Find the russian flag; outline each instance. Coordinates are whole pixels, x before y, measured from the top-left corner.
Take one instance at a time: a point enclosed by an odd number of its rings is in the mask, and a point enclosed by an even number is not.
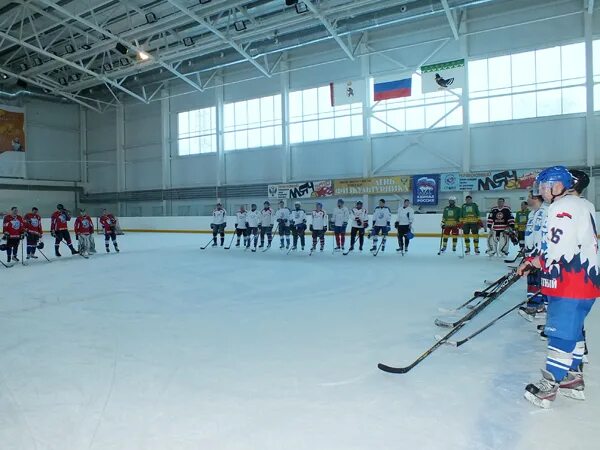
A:
[[[378,101],[411,96],[412,84],[412,78],[406,78],[406,79],[382,82],[375,82],[374,87],[374,101]]]

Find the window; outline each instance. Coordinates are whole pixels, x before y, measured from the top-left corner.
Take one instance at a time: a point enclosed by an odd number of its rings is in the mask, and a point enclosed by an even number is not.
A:
[[[470,98],[470,123],[479,123],[586,112],[585,85],[585,47],[584,43],[566,45],[468,62]]]
[[[178,155],[183,156],[204,153],[216,152],[216,107],[210,107],[197,110],[178,113]]]
[[[595,40],[593,43],[593,70],[594,92],[594,111],[600,111],[600,40]]]
[[[226,151],[268,146],[281,145],[282,141],[281,95],[275,95],[260,98],[225,104],[224,109],[224,147]]]
[[[462,107],[460,103],[460,97],[463,89],[456,89],[452,92],[448,91],[422,94],[421,75],[417,73],[412,76],[412,93],[410,97],[391,99],[378,102],[372,102],[372,111],[373,115],[370,120],[372,134],[400,132],[430,128],[437,128],[462,125]],[[371,80],[371,91],[372,93],[374,80]]]
[[[363,103],[356,103],[331,107],[331,95],[329,85],[321,87],[291,92],[289,96],[290,120],[290,140],[292,144],[305,142],[361,136],[363,135]]]

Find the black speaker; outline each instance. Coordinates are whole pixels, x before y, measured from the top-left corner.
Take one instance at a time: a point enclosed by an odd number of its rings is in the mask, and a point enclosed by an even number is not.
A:
[[[124,55],[126,55],[128,51],[128,48],[124,45],[119,42],[120,43],[117,43],[115,47],[117,51]]]
[[[18,79],[16,83],[17,85],[18,86],[22,88],[26,88],[28,87],[28,83],[20,79]]]
[[[298,0],[286,0],[286,6],[293,6],[298,3]]]

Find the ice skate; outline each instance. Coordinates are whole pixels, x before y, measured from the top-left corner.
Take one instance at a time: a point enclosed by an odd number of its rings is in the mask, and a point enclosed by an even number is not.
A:
[[[585,385],[582,372],[574,371],[569,371],[566,376],[559,384],[559,393],[563,396],[578,400],[585,400],[585,392],[584,394]]]
[[[532,383],[526,386],[524,396],[526,399],[535,405],[542,408],[549,408],[556,397],[559,387],[559,383],[557,383],[553,375],[545,369],[541,369],[543,378],[536,383]]]

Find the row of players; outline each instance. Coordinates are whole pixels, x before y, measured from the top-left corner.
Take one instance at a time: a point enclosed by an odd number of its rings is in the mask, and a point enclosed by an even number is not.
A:
[[[37,207],[33,207],[31,211],[22,217],[19,212],[17,207],[12,207],[10,213],[4,216],[3,223],[3,243],[0,250],[6,251],[8,264],[19,261],[18,250],[20,242],[26,238],[27,259],[37,259],[36,249],[43,249],[41,239],[43,235],[42,220]],[[57,210],[51,215],[51,234],[55,239],[55,256],[61,257],[59,250],[60,244],[64,241],[73,255],[78,254],[87,257],[91,253],[95,253],[95,246],[93,236],[95,231],[92,219],[83,208],[79,210],[79,216],[75,219],[74,229],[79,245],[77,251],[73,246],[68,228],[68,223],[71,219],[71,213],[61,204],[57,204]],[[117,221],[114,215],[104,209],[100,218],[100,223],[104,231],[106,252],[110,252],[109,244],[111,239],[115,250],[119,252],[116,236],[116,227]]]
[[[242,236],[245,247],[254,250],[264,247],[266,237],[269,248],[273,238],[273,228],[275,223],[280,239],[280,249],[290,247],[290,234],[293,239],[292,250],[297,250],[298,239],[304,251],[308,215],[299,202],[295,202],[293,211],[286,207],[282,199],[276,212],[272,210],[269,201],[265,201],[263,209],[259,211],[256,204],[252,204],[249,212],[242,205],[236,215],[235,232],[237,236],[236,247],[240,247]],[[357,201],[355,207],[350,210],[344,206],[344,200],[339,199],[333,213],[328,216],[320,202],[316,202],[316,209],[310,213],[312,221],[310,228],[312,235],[312,251],[319,243],[321,252],[324,247],[324,236],[328,229],[334,231],[336,250],[345,250],[346,228],[351,222],[350,243],[349,251],[353,251],[358,236],[359,250],[363,250],[365,232],[369,225],[368,212],[363,207],[362,201]],[[479,230],[484,227],[478,205],[474,203],[471,196],[467,196],[464,204],[459,208],[456,204],[456,197],[450,197],[448,206],[444,208],[442,222],[442,238],[441,253],[446,251],[449,237],[452,236],[452,250],[456,251],[458,237],[461,231],[465,239],[466,253],[470,254],[472,238],[475,254],[479,254]],[[489,231],[488,242],[488,254],[508,255],[509,238],[515,244],[524,245],[524,234],[529,212],[527,202],[523,202],[521,209],[516,216],[517,221],[502,197],[488,215],[487,226]],[[404,253],[408,250],[415,213],[407,198],[399,208],[394,226],[398,233],[398,251]],[[373,213],[373,225],[370,236],[373,241],[371,251],[377,250],[378,235],[382,235],[381,251],[385,251],[385,245],[392,218],[391,210],[385,205],[385,199],[380,199]],[[221,237],[221,247],[225,244],[226,212],[220,202],[214,211],[211,226],[213,237],[213,248],[218,245],[217,235]]]

